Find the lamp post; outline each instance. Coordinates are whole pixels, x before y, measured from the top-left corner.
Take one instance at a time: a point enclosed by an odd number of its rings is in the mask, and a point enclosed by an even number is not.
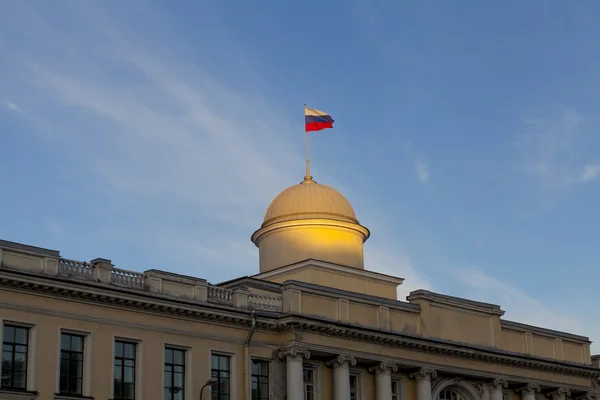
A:
[[[204,388],[212,384],[212,383],[217,381],[216,378],[212,377],[210,377],[202,387],[200,392],[200,396],[199,399],[202,400],[203,400],[203,398],[202,396]]]

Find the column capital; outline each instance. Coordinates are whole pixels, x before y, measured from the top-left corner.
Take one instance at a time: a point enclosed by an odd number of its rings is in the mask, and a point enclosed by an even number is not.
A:
[[[421,368],[418,372],[412,373],[408,375],[410,379],[425,380],[431,380],[431,378],[435,378],[437,377],[437,373],[434,369],[423,367],[425,368]]]
[[[561,386],[547,393],[546,394],[546,395],[551,397],[556,396],[569,396],[572,394],[571,393],[568,387],[562,386]]]
[[[498,378],[496,378],[489,382],[488,385],[491,389],[501,390],[504,388],[508,388],[508,382],[504,379]]]
[[[576,399],[581,400],[593,400],[597,399],[597,396],[595,392],[593,391],[589,391],[584,394],[580,396],[576,397]]]
[[[297,358],[298,357],[308,359],[310,358],[310,352],[307,350],[302,348],[296,347],[289,347],[280,350],[278,355],[280,359],[283,359],[288,357],[289,356],[293,358]]]
[[[397,372],[398,368],[396,364],[383,361],[385,362],[381,362],[374,366],[368,367],[368,371],[372,373],[384,373]]]
[[[537,392],[537,393],[541,392],[541,388],[539,384],[535,383],[527,383],[527,384],[519,388],[515,389],[516,392],[532,392],[530,393]]]
[[[353,366],[357,365],[356,364],[356,358],[349,354],[341,354],[326,362],[327,367],[328,366],[332,366],[336,364],[339,365],[349,364]]]

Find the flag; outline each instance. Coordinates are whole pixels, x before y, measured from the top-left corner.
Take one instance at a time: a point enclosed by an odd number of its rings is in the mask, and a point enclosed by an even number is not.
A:
[[[317,131],[328,128],[333,128],[333,123],[334,121],[331,116],[321,111],[315,109],[305,108],[305,124],[306,132],[313,131]]]

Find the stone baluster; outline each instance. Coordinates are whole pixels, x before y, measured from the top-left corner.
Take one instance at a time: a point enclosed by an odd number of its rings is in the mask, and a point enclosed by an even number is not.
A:
[[[334,374],[334,400],[348,400],[350,397],[350,381],[349,366],[352,365],[352,366],[356,365],[356,360],[352,355],[342,354],[344,355],[339,355],[325,364],[328,366],[333,366]]]
[[[541,390],[539,384],[531,383],[529,383],[524,386],[516,390],[516,391],[521,393],[521,399],[524,400],[535,400],[535,394],[540,392]]]
[[[376,400],[392,400],[391,381],[391,371],[396,372],[398,369],[396,365],[388,362],[382,362],[375,366],[369,368],[369,372],[376,374]]]
[[[491,382],[489,383],[490,399],[491,400],[502,400],[503,398],[503,389],[507,388],[508,387],[508,383],[505,379],[496,378]]]
[[[570,390],[566,387],[558,387],[558,388],[548,393],[547,392],[547,397],[549,397],[553,400],[565,400],[567,396],[571,396],[571,394]]]
[[[286,370],[287,374],[286,381],[286,386],[287,400],[304,400],[304,388],[303,361],[310,358],[310,352],[304,349],[293,347],[289,348],[283,349],[279,352],[279,359],[286,359]]]
[[[430,368],[421,368],[418,372],[410,374],[409,377],[411,379],[416,379],[417,386],[416,388],[417,400],[432,400],[432,396],[431,379],[437,377],[437,372]]]

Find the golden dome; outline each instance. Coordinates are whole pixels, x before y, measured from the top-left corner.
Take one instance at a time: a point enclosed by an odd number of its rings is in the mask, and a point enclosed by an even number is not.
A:
[[[289,187],[282,192],[272,201],[265,214],[264,221],[262,227],[281,222],[286,221],[309,219],[327,219],[359,224],[355,213],[350,203],[341,193],[329,186],[315,182],[308,176],[302,183]]]

